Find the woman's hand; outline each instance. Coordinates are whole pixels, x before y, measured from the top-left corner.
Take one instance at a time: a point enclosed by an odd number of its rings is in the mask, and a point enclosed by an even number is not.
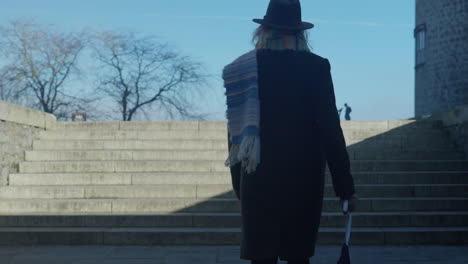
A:
[[[348,211],[350,212],[354,212],[354,211],[357,207],[358,200],[359,200],[358,196],[354,195],[348,200]],[[344,208],[344,201],[346,200],[341,200],[341,207]]]

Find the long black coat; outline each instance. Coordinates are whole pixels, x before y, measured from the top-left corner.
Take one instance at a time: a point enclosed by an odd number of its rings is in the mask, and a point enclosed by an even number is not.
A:
[[[324,172],[327,161],[331,172],[336,195],[344,199],[349,198],[354,192],[354,185],[350,169],[350,163],[337,111],[329,61],[315,54],[303,51],[284,50],[280,51],[266,50],[257,50],[257,56],[259,81],[261,162],[253,173],[248,174],[241,170],[240,163],[230,168],[233,188],[241,203],[242,226],[241,259],[264,259],[279,256],[282,260],[311,257],[314,253],[322,209],[324,190]],[[231,145],[228,132],[229,149]]]

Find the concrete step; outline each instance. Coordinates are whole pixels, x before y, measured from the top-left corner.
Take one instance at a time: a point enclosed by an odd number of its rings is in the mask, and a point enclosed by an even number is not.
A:
[[[0,214],[56,213],[66,214],[67,213],[93,214],[102,213],[163,213],[186,212],[239,212],[240,208],[240,204],[238,200],[217,198],[204,199],[174,198],[168,199],[162,198],[154,199],[4,199],[0,200]],[[367,197],[360,198],[359,206],[356,211],[361,212],[386,212],[409,211],[468,211],[468,197],[401,197],[397,198]],[[323,209],[324,212],[336,212],[341,211],[341,206],[338,198],[329,198],[324,198]]]
[[[224,150],[81,150],[77,151],[71,150],[43,150],[25,151],[25,161],[92,161],[143,160],[217,160],[222,161],[226,160],[228,153],[226,149]],[[447,160],[460,160],[464,159],[464,153],[453,151],[440,151],[436,152],[416,151],[391,151],[387,150],[376,152],[369,152],[354,150],[349,150],[349,155],[351,160],[382,160],[386,159],[409,160],[432,160],[436,159]]]
[[[194,184],[175,184],[171,185],[120,185],[82,186],[12,186],[0,187],[0,199],[87,199],[85,198],[96,199],[143,198],[209,198],[213,197],[220,198],[235,198],[231,184],[225,184],[221,185],[211,184],[198,185]],[[356,193],[361,197],[468,197],[468,184],[428,185],[422,185],[368,184],[355,184]],[[335,193],[331,184],[325,184],[325,197],[336,197]]]
[[[18,170],[22,173],[34,173],[63,172],[67,173],[88,172],[149,172],[162,171],[181,172],[185,171],[190,172],[224,172],[229,171],[229,167],[225,167],[224,162],[212,160],[140,160],[136,161],[73,161],[21,162]],[[427,160],[423,161],[417,160],[412,161],[408,160],[401,161],[395,160],[356,160],[351,162],[351,168],[353,172],[372,171],[463,171],[468,170],[468,161],[462,160]]]
[[[240,228],[87,228],[57,228],[32,228],[0,228],[0,244],[9,246],[18,245],[218,245],[239,245],[241,237]],[[354,228],[350,241],[351,245],[407,245],[411,244],[424,245],[430,244],[451,245],[460,245],[468,243],[468,227],[389,227],[385,228]],[[323,228],[319,230],[317,244],[325,244],[342,245],[344,237],[344,228]]]
[[[0,227],[105,227],[114,228],[131,227],[136,228],[167,227],[191,228],[189,227],[202,228],[239,228],[241,225],[241,217],[240,213],[175,213],[173,214],[122,214],[76,215],[46,214],[36,215],[32,214],[26,215],[0,215]],[[458,211],[413,212],[410,211],[406,212],[359,212],[353,213],[353,227],[398,227],[402,226],[411,227],[464,226],[468,221],[468,211]],[[321,219],[321,227],[342,227],[344,224],[344,218],[342,212],[323,212]]]
[[[37,186],[46,185],[129,185],[133,184],[137,185],[160,184],[231,184],[231,177],[230,172],[157,172],[137,173],[31,173],[9,174],[9,185],[14,186],[33,185]],[[401,172],[354,172],[353,176],[355,184],[468,184],[468,173],[465,171],[443,171],[439,172],[427,171],[415,172],[403,171]],[[331,184],[331,177],[327,174],[325,178],[327,184]]]

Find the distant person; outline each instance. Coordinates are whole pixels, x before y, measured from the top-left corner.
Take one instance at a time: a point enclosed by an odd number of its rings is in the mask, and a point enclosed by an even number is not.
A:
[[[343,108],[340,108],[338,111],[338,115],[341,120],[341,115]]]
[[[346,109],[345,112],[345,119],[349,121],[350,119],[351,121],[351,117],[350,115],[352,111],[351,107],[347,105],[349,104],[345,103],[345,105],[344,105]]]
[[[350,162],[336,106],[334,89],[328,60],[310,52],[305,31],[315,25],[302,22],[300,0],[271,0],[265,18],[253,20],[260,25],[254,35],[255,49],[242,55],[224,68],[223,75],[227,107],[227,132],[229,156],[224,165],[230,167],[233,190],[241,205],[241,242],[240,259],[252,260],[251,264],[276,264],[279,258],[291,264],[308,264],[315,252],[324,199],[325,167],[328,162],[336,196],[340,197],[340,206],[348,199],[353,212],[357,200],[350,168]]]

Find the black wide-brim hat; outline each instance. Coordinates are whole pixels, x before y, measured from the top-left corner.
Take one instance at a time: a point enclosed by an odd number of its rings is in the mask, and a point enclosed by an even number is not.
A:
[[[253,21],[259,24],[269,27],[282,30],[291,31],[300,31],[314,28],[314,24],[302,21],[302,17],[301,6],[299,0],[271,0],[268,7],[267,12],[263,19],[253,19]]]

